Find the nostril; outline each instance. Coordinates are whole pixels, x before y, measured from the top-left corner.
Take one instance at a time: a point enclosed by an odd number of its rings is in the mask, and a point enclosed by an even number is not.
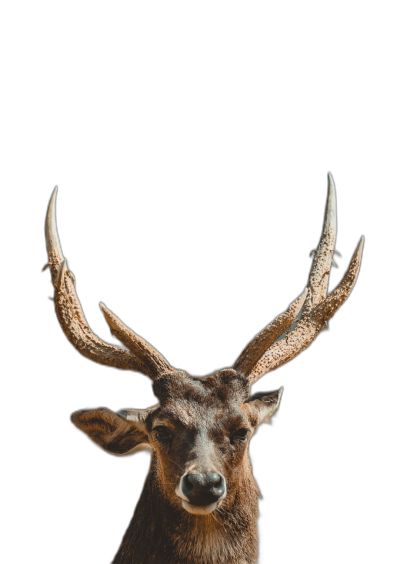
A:
[[[190,483],[192,487],[196,486],[198,482],[198,476],[200,475],[194,474],[187,474],[185,478]]]
[[[215,472],[211,472],[206,475],[206,480],[209,487],[212,487],[217,485],[221,482],[222,478],[219,474]]]
[[[214,500],[220,498],[225,492],[225,483],[223,477],[219,474],[215,472],[211,472],[207,473],[196,473],[186,474],[181,480],[182,492],[188,499],[194,503],[201,503],[202,501],[211,503],[210,499]]]
[[[183,494],[186,496],[190,495],[193,491],[194,489],[194,485],[192,481],[191,480],[191,474],[186,474],[181,481],[181,485]]]
[[[216,485],[221,481],[221,476],[215,472],[211,472],[206,474],[201,473],[191,474],[187,474],[187,479],[194,488],[203,488],[207,489],[211,488]]]

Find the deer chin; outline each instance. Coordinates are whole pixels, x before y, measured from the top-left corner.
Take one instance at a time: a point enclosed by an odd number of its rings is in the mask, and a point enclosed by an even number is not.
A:
[[[182,507],[187,511],[190,513],[197,515],[205,515],[210,513],[214,511],[218,506],[218,501],[208,505],[203,506],[190,504],[190,503],[184,500],[182,500]]]

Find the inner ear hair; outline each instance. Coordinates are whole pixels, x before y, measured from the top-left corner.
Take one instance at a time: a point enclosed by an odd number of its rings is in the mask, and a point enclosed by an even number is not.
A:
[[[275,399],[279,401],[283,390],[283,388],[279,388],[281,389],[267,392],[259,392],[252,394],[249,398],[246,403],[253,402],[251,401],[258,400],[262,400],[263,398],[269,398],[270,401]],[[265,400],[268,401],[267,399]]]
[[[279,389],[274,391],[268,392],[259,392],[252,395],[246,403],[251,405],[251,408],[255,409],[258,415],[258,425],[262,422],[270,423],[272,416],[275,414],[279,407],[283,391],[283,386]]]

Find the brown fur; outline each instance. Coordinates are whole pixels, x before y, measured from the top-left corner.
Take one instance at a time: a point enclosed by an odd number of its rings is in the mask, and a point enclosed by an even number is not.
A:
[[[293,358],[311,343],[350,294],[358,277],[363,246],[363,237],[341,282],[331,294],[327,295],[329,277],[336,236],[336,194],[333,179],[328,174],[328,194],[323,230],[314,258],[306,289],[286,310],[264,329],[248,344],[231,369],[220,370],[205,378],[192,377],[183,371],[175,370],[155,348],[135,333],[101,303],[101,308],[112,333],[125,345],[126,349],[105,342],[92,332],[86,320],[76,292],[74,277],[67,267],[58,236],[55,217],[56,189],[49,203],[45,227],[49,264],[55,291],[54,302],[57,316],[67,337],[81,354],[99,363],[144,373],[153,380],[153,388],[160,404],[147,410],[129,410],[116,414],[104,408],[76,412],[72,416],[73,423],[107,452],[118,455],[128,454],[144,444],[153,449],[151,468],[133,517],[113,564],[254,564],[257,557],[257,497],[259,493],[253,477],[248,451],[250,439],[260,422],[268,422],[279,407],[282,391],[259,393],[250,398],[250,386],[262,376]]]
[[[230,507],[205,516],[192,515],[183,510],[173,506],[168,502],[168,498],[162,495],[162,486],[158,484],[157,471],[158,461],[155,457],[139,503],[114,562],[116,564],[126,564],[136,562],[146,562],[150,564],[172,563],[183,564],[194,562],[201,564],[227,563],[240,564],[255,562],[257,555],[256,519],[258,515],[257,500],[257,489],[253,482],[240,484],[242,488]],[[147,531],[144,537],[143,530]]]
[[[150,470],[143,492],[113,564],[131,564],[135,563],[158,564],[170,563],[185,564],[192,562],[199,564],[252,564],[257,558],[257,522],[258,510],[257,499],[259,492],[253,477],[248,451],[249,441],[262,417],[259,403],[271,404],[272,412],[276,410],[279,400],[279,393],[265,394],[265,402],[261,397],[249,398],[250,387],[246,380],[233,369],[219,371],[204,379],[194,378],[183,372],[170,373],[162,376],[154,382],[154,390],[160,401],[159,405],[146,411],[126,410],[124,418],[105,409],[75,412],[72,417],[73,422],[100,446],[113,454],[126,454],[145,442],[154,450]],[[206,471],[210,465],[226,478],[227,494],[217,509],[208,515],[193,515],[184,509],[176,490],[182,475],[194,464],[198,470]],[[162,424],[170,430],[171,440],[158,440],[154,428]],[[249,428],[249,434],[245,441],[232,441],[236,429]]]
[[[145,484],[143,492],[120,548],[113,562],[117,564],[145,563],[150,564],[187,564],[193,562],[197,564],[251,564],[257,560],[257,533],[256,522],[258,514],[257,499],[258,491],[252,478],[248,483],[242,476],[240,488],[230,507],[224,508],[205,516],[192,515],[170,503],[169,498],[164,495],[159,476],[159,461],[155,455],[152,461],[150,472]],[[244,474],[248,478],[249,472]]]

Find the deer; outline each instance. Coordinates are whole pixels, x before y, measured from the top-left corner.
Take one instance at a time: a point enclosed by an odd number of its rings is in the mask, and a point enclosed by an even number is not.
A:
[[[310,345],[350,294],[356,282],[360,268],[364,241],[361,237],[342,280],[334,290],[328,294],[328,281],[335,251],[336,229],[336,191],[332,176],[328,173],[328,190],[322,234],[317,248],[313,253],[312,264],[306,288],[287,308],[251,340],[231,367],[220,369],[204,377],[194,376],[172,366],[161,353],[127,326],[101,302],[100,306],[111,332],[124,346],[111,345],[99,337],[89,328],[76,291],[75,279],[62,252],[56,224],[56,186],[49,202],[45,224],[45,231],[48,259],[54,291],[55,311],[62,329],[68,339],[81,354],[97,363],[144,374],[152,380],[153,391],[159,403],[147,409],[125,409],[116,413],[106,408],[78,410],[71,415],[72,423],[107,453],[120,456],[130,454],[144,446],[152,450],[150,469],[133,516],[112,564],[253,564],[257,561],[258,549],[257,521],[260,492],[253,476],[249,452],[249,442],[259,425],[270,422],[280,405],[283,388],[274,391],[251,394],[251,386],[267,373],[291,360]]]

